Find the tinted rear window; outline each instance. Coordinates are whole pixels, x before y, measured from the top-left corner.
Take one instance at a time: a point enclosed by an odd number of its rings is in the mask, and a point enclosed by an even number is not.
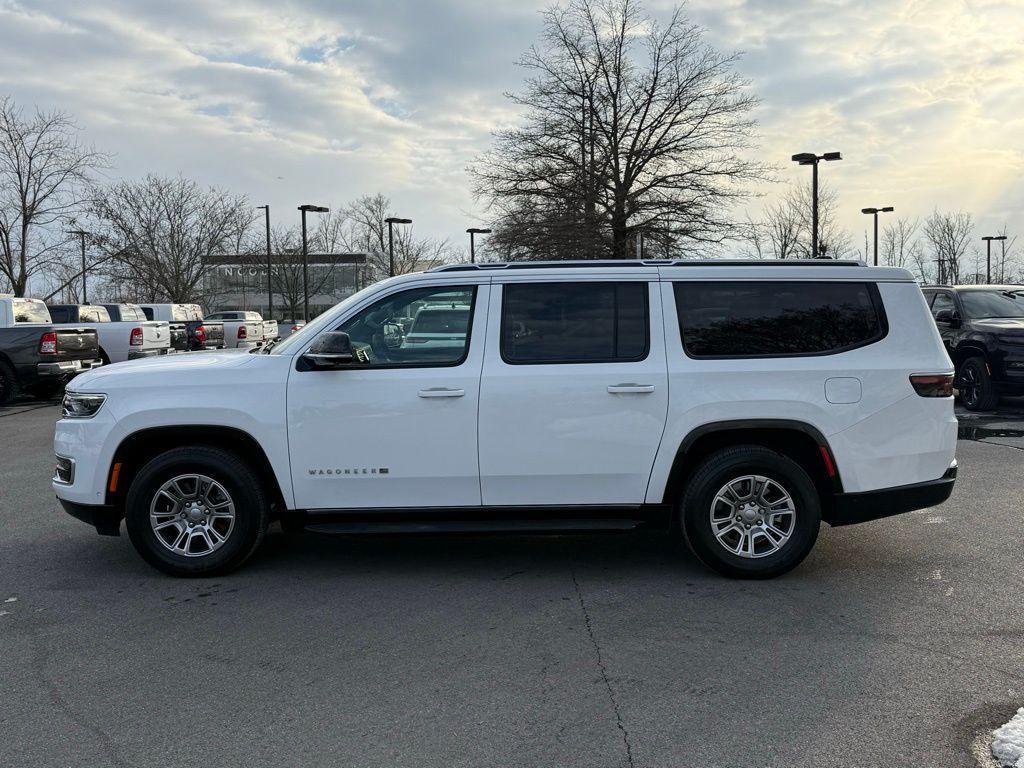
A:
[[[887,329],[876,287],[871,284],[847,282],[675,282],[674,289],[681,333],[686,353],[693,357],[750,357],[810,355],[832,353],[871,343],[884,337]]]
[[[610,362],[638,361],[646,357],[648,348],[648,329],[647,282],[597,282],[565,283],[526,283],[506,284],[503,289],[501,352],[506,362],[516,364]]]

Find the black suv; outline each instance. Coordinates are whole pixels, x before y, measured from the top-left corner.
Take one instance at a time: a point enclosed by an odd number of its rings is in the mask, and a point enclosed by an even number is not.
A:
[[[972,286],[927,286],[922,289],[948,352],[956,368],[956,383],[963,405],[971,411],[989,410],[995,407],[1001,395],[1024,395],[1024,286],[990,285]]]

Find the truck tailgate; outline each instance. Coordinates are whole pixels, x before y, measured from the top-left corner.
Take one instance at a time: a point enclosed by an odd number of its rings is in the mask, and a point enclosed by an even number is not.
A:
[[[143,331],[143,343],[140,348],[144,350],[155,349],[166,349],[170,347],[171,343],[171,339],[170,324],[165,321],[146,321],[140,323]]]
[[[202,324],[205,332],[206,338],[203,346],[208,349],[223,347],[225,343],[224,338],[224,324],[219,321],[208,321],[204,320]]]
[[[97,332],[90,328],[82,328],[55,326],[53,330],[57,335],[56,355],[43,355],[43,359],[60,361],[69,360],[94,360],[99,358],[99,348]]]

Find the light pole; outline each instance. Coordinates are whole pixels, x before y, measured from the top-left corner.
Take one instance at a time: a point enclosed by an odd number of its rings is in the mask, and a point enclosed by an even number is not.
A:
[[[477,234],[490,234],[493,230],[482,228],[469,228],[465,231],[470,235],[471,257],[471,263],[475,263],[475,245],[474,236]]]
[[[395,276],[395,271],[393,237],[393,224],[411,224],[413,220],[405,218],[389,217],[384,220],[388,225],[389,253],[389,276]]]
[[[310,204],[298,205],[298,209],[301,213],[302,246],[303,260],[303,317],[304,323],[309,323],[309,297],[308,274],[308,254],[307,235],[306,216],[307,212],[320,213],[325,213],[329,211],[329,208],[322,206]]]
[[[87,293],[87,280],[86,275],[87,271],[86,262],[86,250],[85,239],[90,233],[80,229],[68,231],[67,234],[80,236],[81,252],[82,276],[82,304],[88,304]]]
[[[273,319],[272,282],[271,271],[272,267],[271,246],[270,213],[270,205],[255,206],[265,211],[265,225],[266,247],[267,266],[268,272],[267,276],[268,306],[267,319]]]
[[[1008,238],[1004,235],[999,236],[985,236],[980,239],[986,242],[987,254],[986,262],[987,266],[986,275],[986,283],[991,285],[991,243],[993,240],[1004,241]]]
[[[868,214],[873,215],[874,221],[874,266],[879,266],[878,251],[878,214],[895,211],[892,206],[878,208],[876,207],[865,208],[861,210],[862,214]]]
[[[818,165],[820,161],[836,161],[842,159],[841,153],[836,151],[818,155],[814,153],[801,153],[793,155],[791,159],[801,165],[812,165],[812,258],[818,258],[818,239],[819,235],[818,228]]]

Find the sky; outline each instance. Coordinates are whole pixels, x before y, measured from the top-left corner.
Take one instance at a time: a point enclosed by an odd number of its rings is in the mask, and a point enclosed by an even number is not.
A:
[[[518,114],[503,94],[520,88],[524,74],[514,61],[537,39],[546,2],[534,0],[99,0],[0,0],[0,90],[23,105],[65,110],[75,117],[87,140],[114,157],[111,179],[175,173],[250,196],[254,204],[270,203],[275,222],[296,221],[300,202],[338,206],[361,194],[382,192],[392,198],[396,213],[414,219],[416,233],[464,245],[466,227],[483,223],[483,205],[472,197],[466,166],[490,146],[492,130],[514,122]],[[935,208],[968,210],[978,222],[978,236],[1007,225],[1012,233],[1024,230],[1024,2],[933,0],[692,0],[685,8],[716,48],[744,53],[738,66],[760,98],[758,158],[776,165],[782,185],[766,187],[749,206],[752,213],[790,182],[807,182],[808,170],[788,162],[794,152],[839,150],[844,159],[821,169],[843,205],[840,220],[861,244],[867,221],[860,207],[893,205],[901,216],[925,216]],[[644,6],[656,17],[664,17],[674,3],[650,0]]]

